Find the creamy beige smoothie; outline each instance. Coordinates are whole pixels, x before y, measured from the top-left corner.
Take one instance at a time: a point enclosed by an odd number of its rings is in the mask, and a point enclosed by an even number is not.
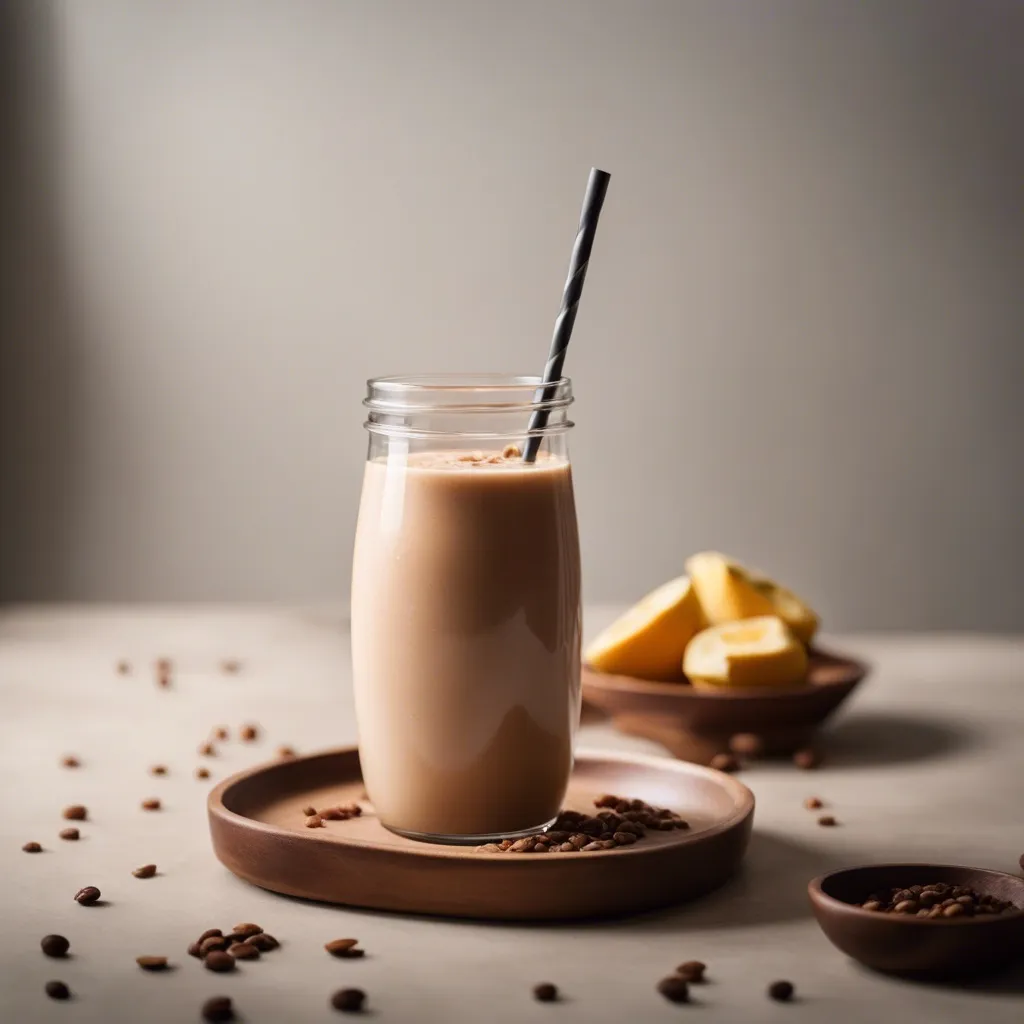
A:
[[[367,462],[356,536],[352,590],[352,641],[361,762],[368,793],[384,825],[401,832],[459,837],[506,834],[543,826],[559,813],[568,782],[580,697],[580,564],[571,470],[567,459],[543,453],[530,465],[513,453],[450,451],[406,455],[399,453]]]

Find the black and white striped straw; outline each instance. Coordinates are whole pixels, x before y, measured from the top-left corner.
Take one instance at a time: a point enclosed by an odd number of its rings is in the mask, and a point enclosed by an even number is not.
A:
[[[560,308],[555,324],[549,355],[542,377],[542,385],[537,394],[537,402],[550,401],[556,394],[555,383],[561,378],[566,351],[570,340],[587,271],[598,222],[610,179],[610,173],[592,167],[585,193],[578,230],[574,244]],[[523,461],[529,463],[535,461],[543,436],[532,431],[542,430],[549,419],[549,409],[538,409],[532,414],[528,428],[531,432],[526,439],[523,452]]]

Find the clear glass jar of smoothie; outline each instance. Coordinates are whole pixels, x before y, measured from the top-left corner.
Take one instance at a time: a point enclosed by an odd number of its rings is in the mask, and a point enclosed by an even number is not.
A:
[[[580,710],[580,559],[573,488],[567,443],[572,384],[566,378],[540,392],[538,377],[450,376],[381,378],[368,382],[369,444],[355,543],[351,604],[353,664],[361,764],[367,790],[383,825],[406,836],[438,842],[480,843],[546,828],[561,810],[572,765],[572,748]],[[538,409],[548,413],[543,429],[527,430]],[[531,436],[538,451],[531,462],[521,456]]]

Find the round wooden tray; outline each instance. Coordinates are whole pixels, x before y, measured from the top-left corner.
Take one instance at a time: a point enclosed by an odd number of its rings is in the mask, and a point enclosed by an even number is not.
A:
[[[762,741],[764,754],[788,753],[809,743],[815,730],[834,712],[867,674],[867,665],[854,659],[820,650],[811,650],[808,684],[784,689],[724,689],[720,693],[692,687],[684,678],[677,682],[660,682],[601,673],[584,664],[582,676],[584,700],[611,716],[617,729],[660,742],[677,757],[705,764],[718,752],[729,751],[731,738],[739,734],[756,734]]]
[[[700,896],[722,884],[738,869],[752,828],[754,799],[748,788],[727,775],[683,762],[633,755],[584,753],[578,754],[565,807],[582,811],[593,810],[593,800],[604,792],[641,800],[676,811],[691,823],[689,831],[653,832],[633,846],[589,853],[545,855],[484,853],[472,848],[424,844],[384,830],[365,799],[356,747],[260,766],[223,781],[208,796],[209,821],[215,854],[237,876],[269,890],[302,898],[394,911],[480,918],[540,920],[610,916],[647,910]],[[326,823],[326,828],[306,829],[301,808],[358,802],[365,809],[361,817]]]

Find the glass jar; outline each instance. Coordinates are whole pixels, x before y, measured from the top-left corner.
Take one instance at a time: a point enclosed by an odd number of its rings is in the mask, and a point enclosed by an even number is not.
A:
[[[452,376],[379,378],[367,384],[369,447],[356,534],[351,604],[353,666],[362,771],[369,796],[386,828],[414,838],[448,843],[480,843],[548,828],[561,809],[572,765],[572,748],[580,710],[580,558],[573,488],[567,445],[571,383],[565,378],[541,390],[538,377]],[[531,436],[539,446],[535,461],[525,462],[521,455]],[[536,427],[538,412],[548,419]]]

